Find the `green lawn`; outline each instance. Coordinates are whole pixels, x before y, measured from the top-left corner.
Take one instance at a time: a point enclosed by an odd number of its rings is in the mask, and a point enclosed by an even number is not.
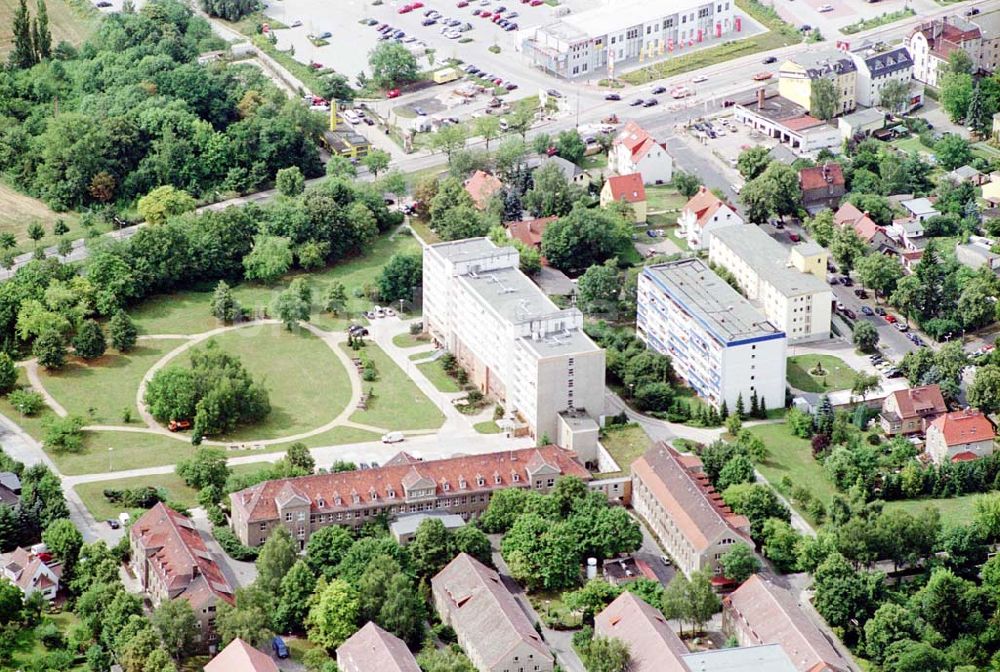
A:
[[[607,428],[600,440],[601,443],[616,462],[623,474],[629,473],[631,463],[640,457],[652,446],[652,442],[641,426],[634,424],[623,426],[615,426]]]
[[[41,627],[50,622],[55,624],[64,637],[68,637],[70,630],[79,623],[79,619],[70,611],[64,610],[54,614],[44,613],[41,622],[35,629],[20,628],[16,631],[16,635],[11,666],[3,668],[4,670],[23,669],[25,665],[38,662],[49,650],[37,635]],[[82,656],[69,668],[64,672],[81,672],[89,669],[82,662]]]
[[[850,389],[853,384],[853,378],[856,372],[839,357],[828,355],[810,355],[796,355],[787,359],[787,380],[792,387],[805,392],[820,393],[839,390]],[[818,363],[821,363],[824,374],[816,376],[811,373]]]
[[[350,379],[342,363],[323,341],[304,329],[290,332],[279,325],[265,325],[236,330],[211,338],[227,352],[238,356],[255,379],[262,380],[270,395],[271,411],[263,423],[239,428],[229,435],[210,437],[224,441],[245,441],[278,438],[308,431],[323,425],[336,417],[350,402]],[[186,354],[178,358],[186,361]]]
[[[829,481],[821,465],[812,457],[810,441],[792,435],[786,424],[771,424],[752,427],[748,430],[761,438],[767,447],[767,456],[765,460],[757,464],[758,471],[777,489],[782,490],[781,481],[785,475],[790,477],[794,485],[804,487],[825,505],[829,504],[831,498],[837,492],[835,486]],[[801,509],[799,513],[807,517]]]
[[[472,425],[475,431],[481,434],[497,434],[501,432],[501,429],[494,420],[489,420]]]
[[[915,135],[910,136],[893,141],[891,144],[901,151],[907,153],[916,152],[919,154],[932,154],[933,150],[923,145],[920,141],[919,137]]]
[[[93,517],[98,521],[114,518],[123,510],[121,506],[110,501],[102,495],[105,489],[123,489],[147,486],[164,489],[168,501],[190,508],[198,507],[197,490],[186,485],[182,479],[174,473],[83,483],[73,487]],[[256,471],[267,463],[260,463],[233,465],[230,468],[233,473],[244,473]]]
[[[585,170],[603,169],[607,167],[608,161],[607,153],[601,152],[583,158],[578,165]]]
[[[134,350],[124,355],[113,351],[103,357],[89,362],[78,358],[71,358],[63,370],[53,371],[41,370],[41,376],[44,386],[69,413],[83,416],[88,424],[123,424],[122,417],[123,409],[131,409],[133,427],[140,421],[136,403],[136,393],[142,378],[151,366],[169,352],[184,343],[184,340],[141,340]]]
[[[667,185],[646,186],[647,206],[647,210],[653,212],[667,210],[680,210],[688,199],[686,198],[675,189]]]
[[[234,294],[245,308],[267,308],[278,294],[296,277],[306,277],[312,286],[314,303],[311,321],[325,330],[340,330],[346,327],[349,318],[358,316],[373,305],[367,298],[354,296],[367,285],[374,282],[381,268],[392,255],[398,253],[418,253],[421,248],[419,240],[412,235],[398,234],[379,238],[365,255],[348,259],[316,272],[309,273],[301,272],[290,273],[272,287],[249,283],[234,286]],[[130,313],[141,334],[196,334],[221,326],[209,313],[213,285],[192,290],[154,297],[146,300]],[[347,315],[336,317],[320,311],[320,303],[329,286],[336,281],[343,283],[349,297]]]
[[[357,411],[350,416],[351,421],[392,430],[436,429],[444,423],[444,414],[420,390],[412,380],[375,344],[368,342],[364,351],[374,362],[379,378],[373,382],[362,382],[364,392],[374,392],[374,398],[369,400],[367,409]],[[349,356],[355,356],[354,352],[344,344],[342,346]]]
[[[431,342],[428,336],[421,334],[416,336],[409,333],[403,333],[395,336],[392,340],[397,347],[404,348],[411,348],[421,346],[429,346]]]
[[[884,506],[886,510],[897,509],[907,511],[913,514],[918,513],[926,507],[933,507],[938,509],[941,515],[942,524],[946,528],[953,525],[968,523],[973,518],[975,501],[983,495],[973,494],[953,498],[935,499],[923,499],[887,502]]]
[[[456,380],[445,372],[439,358],[433,361],[416,365],[420,370],[436,388],[442,392],[449,393],[459,392],[461,389]]]

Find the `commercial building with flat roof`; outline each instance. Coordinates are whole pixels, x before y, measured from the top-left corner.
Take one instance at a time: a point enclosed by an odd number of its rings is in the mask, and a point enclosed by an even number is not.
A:
[[[768,408],[780,408],[784,405],[787,337],[785,332],[771,322],[755,307],[699,259],[687,259],[645,267],[638,279],[637,336],[652,348],[673,358],[674,370],[706,401],[718,407],[724,402],[732,410],[741,396],[746,405],[753,396]]]
[[[575,14],[568,14],[550,23],[525,30],[522,49],[531,64],[557,76],[568,78],[602,76],[609,67],[620,67],[638,63],[640,59],[653,59],[667,55],[681,54],[703,44],[729,40],[742,30],[741,18],[735,16],[735,2],[731,0],[676,0],[666,3],[643,0],[610,0],[600,6]]]
[[[715,230],[710,237],[709,250],[709,262],[727,269],[734,276],[749,300],[759,306],[767,319],[784,331],[791,342],[803,342],[826,339],[830,336],[833,293],[826,281],[795,264],[812,257],[800,255],[791,255],[788,249],[756,225],[726,227]],[[820,271],[825,274],[826,266],[824,262]]]
[[[604,399],[605,354],[583,331],[583,315],[578,309],[559,309],[519,268],[519,253],[512,247],[498,247],[484,237],[426,246],[423,255],[423,304],[425,329],[455,356],[481,391],[499,401],[515,421],[522,423],[533,436],[545,436],[568,448],[570,444],[583,461],[597,460],[596,438],[591,445],[567,435],[572,426],[559,420],[561,412],[582,410],[596,420],[602,414]]]
[[[736,120],[775,139],[800,153],[839,148],[842,143],[839,128],[810,115],[806,107],[766,87],[762,87],[756,91],[755,97],[737,101],[734,112]]]

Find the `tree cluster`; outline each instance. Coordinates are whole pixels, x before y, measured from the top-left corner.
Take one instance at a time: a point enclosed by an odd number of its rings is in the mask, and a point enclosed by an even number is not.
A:
[[[57,47],[57,60],[35,66],[24,40],[17,40],[11,58],[21,67],[0,72],[0,85],[8,101],[0,125],[0,169],[14,185],[58,210],[117,202],[125,205],[159,187],[168,185],[197,196],[254,190],[273,179],[277,170],[294,165],[309,177],[322,174],[316,142],[323,123],[297,100],[289,100],[258,69],[242,66],[198,65],[198,53],[221,46],[206,23],[181,3],[167,0],[135,11],[104,15],[96,33],[83,48]],[[50,115],[53,97],[59,97],[59,115]],[[32,39],[31,50],[41,55],[39,40]],[[30,121],[40,114],[45,124]],[[40,86],[48,93],[35,95]]]
[[[15,505],[0,503],[0,552],[9,552],[18,546],[27,547],[39,541],[42,531],[59,519],[68,518],[69,511],[64,498],[59,478],[44,465],[40,464],[27,467],[0,451],[0,471],[9,471],[18,475],[21,481],[22,490],[20,501]]]

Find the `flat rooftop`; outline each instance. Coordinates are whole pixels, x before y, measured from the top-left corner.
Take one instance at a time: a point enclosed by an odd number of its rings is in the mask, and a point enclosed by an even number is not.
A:
[[[853,125],[865,125],[873,123],[881,122],[885,120],[885,115],[881,112],[873,108],[859,108],[858,110],[841,118],[846,122]]]
[[[542,26],[541,30],[554,36],[569,40],[599,36],[623,31],[629,28],[676,15],[712,4],[712,0],[672,0],[668,2],[649,2],[649,0],[610,0],[607,4],[573,14],[564,15],[558,22]]]
[[[766,90],[764,104],[760,105],[756,96],[738,102],[738,105],[748,111],[772,121],[779,122],[809,115],[808,111],[800,105],[770,90]]]
[[[471,238],[439,243],[428,246],[435,252],[444,258],[455,263],[468,261],[476,259],[510,254],[511,248],[499,248],[484,236],[479,238]]]
[[[789,250],[757,226],[749,225],[723,227],[712,231],[711,235],[736,253],[763,278],[785,296],[798,296],[831,291],[828,284],[814,275],[800,271],[788,263]]]
[[[763,670],[770,672],[794,672],[798,670],[780,644],[776,644],[758,646],[730,648],[697,652],[682,656],[683,660],[690,669],[697,672],[759,672]]]
[[[772,325],[756,307],[717,275],[701,259],[686,259],[678,261],[644,267],[643,273],[668,294],[709,330],[726,343],[767,337],[784,336],[784,332]]]

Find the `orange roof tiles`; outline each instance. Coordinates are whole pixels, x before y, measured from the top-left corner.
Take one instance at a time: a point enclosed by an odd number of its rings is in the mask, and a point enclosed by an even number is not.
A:
[[[369,621],[353,635],[337,648],[337,658],[341,672],[421,672],[413,655],[402,640],[381,628],[373,622]]]
[[[568,450],[552,445],[539,447],[416,462],[394,458],[385,466],[371,469],[266,481],[230,495],[232,506],[241,508],[245,514],[243,520],[248,523],[278,519],[277,500],[291,492],[307,501],[313,512],[333,512],[371,505],[371,501],[405,501],[404,479],[413,474],[425,479],[434,487],[437,495],[447,492],[458,494],[485,492],[501,488],[529,486],[532,474],[542,465],[550,465],[563,475],[573,475],[589,481],[590,475]]]
[[[477,209],[481,210],[485,210],[492,196],[498,192],[503,186],[502,182],[496,177],[481,170],[477,170],[464,184],[466,190],[472,199]]]
[[[690,211],[696,216],[696,224],[699,228],[703,228],[706,222],[710,221],[715,212],[724,205],[728,205],[703,185],[698,188],[699,190],[685,205],[683,210]]]
[[[844,186],[845,180],[840,164],[829,162],[821,166],[806,167],[799,171],[799,178],[800,188],[804,191],[818,189],[824,189],[831,185],[836,186]]]
[[[917,387],[894,391],[891,395],[895,400],[900,417],[904,420],[925,415],[929,413],[945,413],[948,409],[938,384]]]
[[[131,537],[147,554],[150,566],[157,574],[172,597],[185,597],[195,606],[202,604],[213,595],[232,603],[234,592],[200,535],[188,518],[161,503],[157,504],[137,520],[130,530]]]
[[[251,646],[240,638],[236,638],[204,666],[204,672],[280,672],[278,667],[270,656]]]
[[[554,216],[522,221],[507,222],[507,226],[511,237],[519,240],[526,245],[537,248],[540,246],[542,236],[546,227],[558,218]]]
[[[995,431],[993,425],[983,413],[972,409],[966,409],[945,414],[931,423],[931,427],[935,429],[941,433],[945,443],[949,447],[967,444],[995,438]]]
[[[612,198],[616,201],[624,200],[629,203],[645,202],[646,196],[641,174],[636,173],[625,175],[608,177],[608,181]]]
[[[680,638],[669,625],[662,613],[631,592],[625,591],[593,618],[595,634],[619,639],[628,645],[631,658],[630,672],[688,672],[688,668],[681,658],[690,652]]]
[[[694,549],[699,553],[709,548],[723,536],[733,536],[744,541],[753,548],[753,542],[749,535],[749,520],[744,516],[733,513],[723,502],[720,495],[712,487],[707,478],[701,471],[701,461],[693,456],[681,456],[674,448],[661,441],[631,465],[633,475],[639,478],[674,521],[678,528]]]

